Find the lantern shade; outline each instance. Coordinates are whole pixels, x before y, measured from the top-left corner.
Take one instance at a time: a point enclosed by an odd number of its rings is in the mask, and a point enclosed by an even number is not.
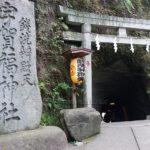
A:
[[[67,59],[80,58],[92,53],[93,52],[89,49],[81,48],[73,48],[75,49],[70,49],[64,52],[62,55]]]
[[[84,74],[84,63],[82,58],[74,58],[76,59],[72,59],[70,65],[70,73],[71,79],[74,84],[81,84],[83,82]]]

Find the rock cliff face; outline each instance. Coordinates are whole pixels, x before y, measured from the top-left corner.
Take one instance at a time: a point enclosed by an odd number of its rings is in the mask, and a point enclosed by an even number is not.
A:
[[[108,14],[110,15],[130,17],[150,19],[149,7],[145,0],[141,2],[140,0],[133,0],[132,3],[133,6],[126,5],[126,0],[117,1],[119,0],[112,1],[108,0],[100,1],[102,0],[80,0],[76,1],[70,0],[38,0],[36,3],[36,10],[37,32],[37,39],[38,45],[37,43],[38,65],[38,74],[40,81],[45,83],[47,89],[51,89],[56,84],[59,82],[65,81],[69,83],[69,76],[68,69],[66,66],[66,61],[60,54],[69,47],[72,43],[64,44],[62,38],[62,31],[66,30],[70,30],[81,31],[78,27],[78,29],[69,26],[64,23],[63,18],[58,17],[57,9],[58,5],[67,6],[71,8],[83,11],[88,11],[96,13]],[[127,82],[131,81],[119,74],[115,75],[115,73],[109,71],[110,73],[105,72],[100,72],[95,64],[97,64],[102,67],[109,67],[109,63],[116,61],[118,57],[116,54],[115,58],[112,53],[109,52],[110,46],[106,45],[103,50],[109,53],[103,53],[99,55],[95,54],[93,56],[93,76],[95,71],[100,74],[102,73],[100,80],[104,83],[103,81],[107,81],[108,85],[112,84],[106,89],[114,90],[118,88],[120,89],[120,84],[116,85],[117,79],[116,83],[114,80],[114,76],[120,78],[121,84],[127,86]],[[144,54],[141,50],[139,53],[134,55],[136,67],[138,70],[137,66],[142,64],[145,68],[144,69],[149,75],[149,62],[146,60],[149,60],[149,56]],[[115,32],[113,29],[105,29],[107,30],[97,28],[93,28],[93,32],[107,33],[112,34]],[[130,31],[129,35],[148,36],[147,32],[139,31]],[[46,94],[41,95],[45,104],[48,98]],[[131,58],[130,54],[128,54],[125,47],[123,50],[125,55],[125,53],[129,56],[125,57],[129,60],[128,57]],[[126,69],[130,68],[124,64],[123,65]],[[106,78],[111,82],[109,84]],[[101,89],[102,84],[98,87]],[[80,45],[80,42],[75,44]],[[120,57],[124,57],[123,55]]]

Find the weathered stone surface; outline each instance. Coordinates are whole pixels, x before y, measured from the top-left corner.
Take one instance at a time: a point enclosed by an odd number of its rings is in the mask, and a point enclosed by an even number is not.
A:
[[[1,135],[0,138],[0,149],[7,150],[65,150],[65,146],[66,148],[68,144],[67,141],[67,139],[65,134],[60,128],[56,127],[52,127],[48,126],[50,127],[42,127],[38,129],[34,130],[17,132],[18,133],[13,133],[6,135]]]
[[[62,16],[64,16],[68,15],[67,20],[69,23],[77,25],[76,24],[82,25],[80,24],[88,23],[94,25],[108,26],[112,27],[116,27],[127,28],[136,29],[149,30],[150,26],[150,20],[139,19],[131,18],[120,17],[105,15],[97,14],[86,12],[82,12],[75,10],[67,8],[68,7],[59,6],[59,11]]]
[[[67,129],[70,134],[74,139],[78,141],[82,141],[84,139],[99,133],[100,132],[100,128],[101,118],[99,112],[92,108],[79,108],[75,109],[70,109],[62,110],[61,113],[63,119],[65,123]]]
[[[0,133],[6,133],[18,131],[28,129],[33,129],[38,127],[40,120],[42,109],[42,105],[41,98],[38,85],[36,66],[36,37],[35,26],[34,7],[34,3],[27,0],[2,0],[0,3]]]

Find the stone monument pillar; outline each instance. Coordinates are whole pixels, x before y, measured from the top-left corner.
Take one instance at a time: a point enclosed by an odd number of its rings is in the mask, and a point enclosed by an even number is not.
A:
[[[26,0],[1,0],[0,3],[0,134],[12,132],[29,129],[33,129],[39,126],[41,116],[42,108],[42,103],[40,93],[38,86],[37,72],[36,67],[36,33],[35,24],[34,7],[34,3],[30,1]]]

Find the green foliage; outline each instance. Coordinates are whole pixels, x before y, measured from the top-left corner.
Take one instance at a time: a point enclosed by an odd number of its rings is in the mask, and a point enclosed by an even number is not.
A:
[[[128,11],[128,12],[132,13],[132,10],[134,7],[131,0],[123,0],[123,2]]]
[[[100,0],[93,0],[95,1],[91,0],[67,0],[68,2],[68,6],[75,9],[87,11],[87,10],[90,11],[96,10],[95,11],[99,9],[101,4]]]
[[[39,85],[41,92],[43,103],[43,108],[44,114],[42,115],[42,119],[41,124],[52,125],[58,125],[59,119],[59,111],[62,109],[68,108],[69,106],[70,91],[67,84],[63,82],[67,82],[68,77],[67,76],[67,70],[65,64],[66,61],[61,55],[64,50],[65,45],[62,36],[62,31],[67,30],[68,30],[68,25],[63,22],[63,18],[59,16],[58,17],[56,11],[56,7],[57,3],[61,0],[54,0],[50,2],[47,0],[38,0],[36,6],[36,10],[37,18],[36,16],[37,30],[37,43],[38,69]]]
[[[150,1],[148,0],[143,0],[143,4],[147,7],[149,7],[150,5]]]
[[[108,7],[109,5],[109,9],[110,9],[117,13],[117,15],[125,15],[130,16],[139,14],[137,15],[141,15],[143,8],[143,1],[141,0],[115,0],[110,2],[109,1]]]
[[[130,13],[131,15],[133,8],[134,10],[133,2],[130,0],[115,0],[117,1],[112,1],[110,5],[109,3],[110,9],[111,9],[118,14],[126,14]]]
[[[51,23],[50,28],[51,37],[49,38],[48,42],[48,46],[52,49],[56,50],[58,53],[58,54],[62,54],[63,50],[63,45],[64,41],[62,39],[62,31],[67,30],[69,29],[67,25],[62,21],[62,18],[60,18],[56,21]]]
[[[45,98],[46,96],[47,98],[46,102],[47,101],[46,105],[44,109],[44,112],[42,116],[41,123],[43,125],[53,125],[60,126],[60,110],[70,108],[70,104],[67,98],[70,93],[70,89],[71,90],[70,86],[64,82],[58,84],[53,88],[50,90],[51,89],[47,89],[46,84],[45,86],[44,82],[40,82],[39,86],[41,90],[41,93],[44,94]]]
[[[64,83],[60,83],[54,88],[50,91],[50,97],[48,101],[48,107],[52,110],[53,110],[54,113],[56,113],[62,109],[64,109],[69,108],[69,104],[67,100],[63,97],[63,92],[68,92],[70,90],[70,86],[67,84],[63,82]]]
[[[40,82],[39,85],[42,95],[43,93],[46,97],[47,95],[47,103],[48,101],[47,105],[51,112],[56,113],[62,109],[68,108],[69,107],[69,103],[67,99],[65,98],[68,97],[67,95],[71,94],[70,93],[71,88],[67,83],[63,82],[58,84],[53,88],[50,90],[49,88],[48,90],[44,82]]]
[[[142,12],[143,7],[142,4],[142,0],[133,0],[133,2],[135,10],[141,14]]]
[[[41,121],[41,125],[44,126],[50,126],[48,125],[55,126],[61,126],[59,118],[57,115],[53,115],[50,113],[46,112],[42,114]]]

